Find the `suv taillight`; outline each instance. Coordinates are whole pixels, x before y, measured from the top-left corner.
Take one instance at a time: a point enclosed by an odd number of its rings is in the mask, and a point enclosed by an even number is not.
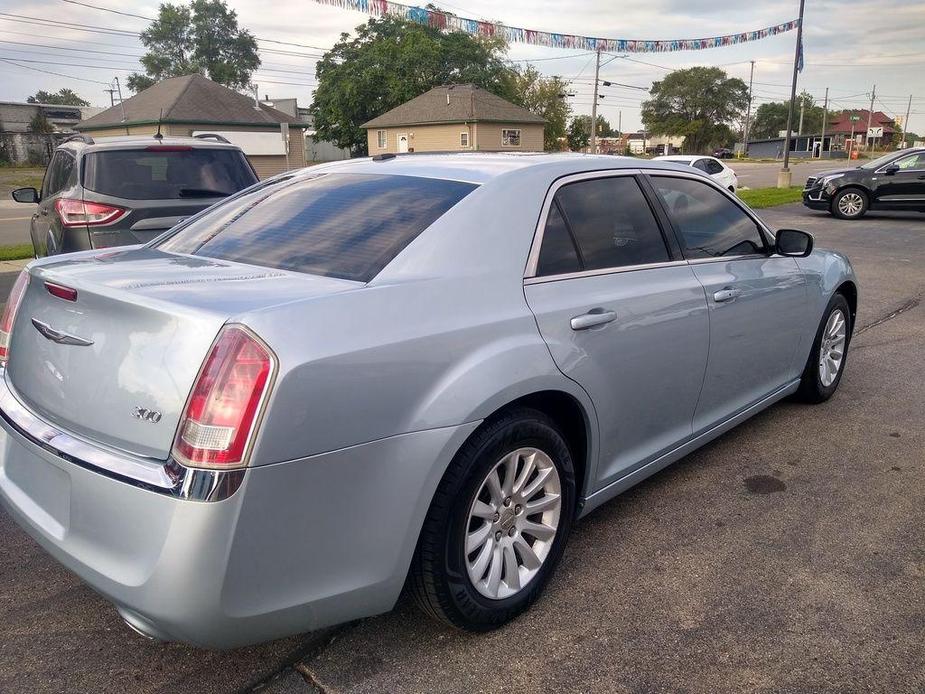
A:
[[[18,276],[10,292],[0,323],[0,364],[5,366],[9,358],[11,333],[17,312],[29,283],[29,273],[24,269]]]
[[[248,331],[239,326],[226,326],[221,331],[201,369],[178,427],[172,453],[177,460],[192,467],[222,468],[245,466],[248,451],[265,395],[269,388],[274,369],[274,361],[269,350]]]
[[[83,226],[95,226],[109,224],[124,216],[129,210],[115,206],[94,202],[86,202],[81,200],[66,198],[60,198],[55,201],[55,206],[64,227]]]

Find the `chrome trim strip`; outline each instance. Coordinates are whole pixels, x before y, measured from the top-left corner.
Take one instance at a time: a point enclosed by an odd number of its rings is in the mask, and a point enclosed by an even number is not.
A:
[[[642,264],[618,267],[614,268],[605,268],[553,275],[526,278],[523,283],[526,285],[539,284],[543,283],[587,277],[606,275],[643,270],[663,268],[688,265],[688,261],[684,260],[677,260],[646,264]]]
[[[547,191],[540,214],[524,273],[524,280],[535,278],[541,246],[547,219],[552,202],[558,189],[567,184],[582,180],[637,175],[641,173],[640,169],[634,168],[632,169],[602,169],[573,174],[569,174],[555,180]],[[548,277],[562,278],[562,275]]]
[[[7,428],[27,441],[68,462],[98,473],[145,489],[177,498],[198,501],[220,501],[233,495],[241,485],[245,476],[245,469],[223,470],[206,470],[186,467],[174,460],[162,461],[142,458],[126,453],[118,454],[84,441],[44,421],[30,411],[16,398],[7,382],[5,369],[0,366],[0,419]]]

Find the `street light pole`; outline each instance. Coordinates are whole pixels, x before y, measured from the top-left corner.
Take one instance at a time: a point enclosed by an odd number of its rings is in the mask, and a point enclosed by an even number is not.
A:
[[[872,125],[872,119],[874,104],[876,93],[876,86],[874,83],[871,95],[871,99],[867,127],[867,133],[865,141],[869,153],[872,149],[872,141],[873,139],[870,134]]]
[[[596,55],[596,62],[594,82],[594,91],[592,105],[590,139],[590,144],[591,154],[596,154],[597,124],[597,109],[599,82],[599,74],[601,50],[597,48]]]
[[[789,157],[791,141],[791,134],[794,112],[798,71],[801,51],[805,0],[800,0],[798,24],[793,66],[790,101],[788,111],[786,135],[785,140],[783,165],[778,175],[778,188],[789,188],[792,178],[792,173],[789,168]]]
[[[906,148],[906,135],[908,131],[908,122],[910,117],[911,107],[912,95],[910,94],[906,113],[905,118],[902,124],[902,148]]]
[[[825,93],[824,105],[822,119],[822,128],[820,146],[820,158],[823,158],[825,142],[825,134],[827,122],[827,109],[829,88],[827,86]]]

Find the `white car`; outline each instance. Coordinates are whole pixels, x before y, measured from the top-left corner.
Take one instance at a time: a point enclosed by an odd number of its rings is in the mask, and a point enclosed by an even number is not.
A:
[[[667,161],[690,166],[704,171],[724,187],[735,193],[738,186],[738,182],[735,172],[720,160],[712,156],[694,155],[666,155],[653,158],[657,160]]]

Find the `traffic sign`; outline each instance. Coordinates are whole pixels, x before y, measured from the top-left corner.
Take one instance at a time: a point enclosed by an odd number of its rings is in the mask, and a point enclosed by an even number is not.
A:
[[[868,134],[867,132],[868,137],[873,138],[879,138],[883,136],[883,127],[882,126],[878,127],[872,127],[868,128]]]
[[[860,120],[860,116],[858,115],[851,115],[849,118],[850,121],[858,121]]]

